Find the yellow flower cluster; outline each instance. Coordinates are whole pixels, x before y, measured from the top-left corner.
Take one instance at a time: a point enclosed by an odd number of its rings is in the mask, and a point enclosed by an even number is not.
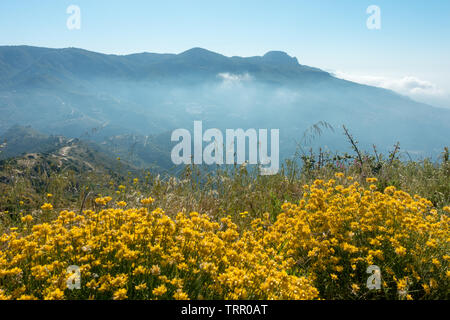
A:
[[[384,290],[378,293],[388,298],[425,298],[442,297],[448,294],[449,280],[448,272],[450,240],[449,217],[434,210],[431,202],[418,196],[412,196],[391,186],[380,192],[374,184],[370,185],[368,190],[360,186],[358,182],[345,181],[339,185],[333,179],[326,182],[317,179],[311,186],[304,186],[305,191],[303,199],[296,204],[287,203],[282,206],[283,210],[265,238],[265,246],[282,246],[286,256],[298,262],[297,269],[313,274],[316,286],[320,289],[322,298],[350,298],[357,293],[356,286],[350,284],[357,282],[361,288],[366,287],[367,267],[371,265],[380,267]],[[434,289],[427,291],[422,289],[426,286],[431,288],[430,283],[434,283]],[[368,178],[367,183],[376,183],[376,178]],[[337,178],[344,180],[342,174],[336,174]],[[408,279],[408,287],[404,286],[406,279]],[[402,295],[396,296],[401,291]]]
[[[312,299],[318,297],[318,292],[306,277],[289,274],[288,270],[295,263],[278,254],[276,248],[264,248],[259,231],[250,230],[240,235],[235,224],[228,217],[214,223],[205,215],[194,212],[187,216],[181,212],[174,218],[170,218],[159,208],[151,212],[146,208],[125,210],[121,209],[105,209],[98,212],[86,211],[81,215],[67,211],[61,212],[58,218],[50,223],[38,224],[20,234],[16,231],[0,236],[0,294],[0,298],[15,299],[35,298],[40,299],[87,298],[108,299],[186,299],[190,298],[239,299]],[[66,272],[68,266],[80,266],[82,289],[69,291],[67,284],[70,274]]]
[[[80,214],[63,210],[56,219],[48,223],[31,225],[32,216],[25,216],[23,230],[11,230],[0,237],[0,299],[254,299],[299,299],[368,297],[378,294],[390,298],[408,299],[441,297],[448,293],[449,275],[448,271],[450,234],[448,216],[433,209],[428,200],[389,187],[380,193],[373,184],[367,189],[338,173],[335,178],[342,182],[317,180],[311,186],[305,185],[303,198],[297,203],[285,203],[275,222],[270,222],[268,213],[261,218],[248,220],[249,226],[241,231],[229,216],[214,221],[206,215],[195,212],[168,217],[161,208],[150,211],[146,205],[153,203],[153,198],[141,199],[142,208],[109,208],[96,211],[88,210]],[[371,265],[377,265],[381,272],[383,290],[368,291],[366,268]],[[70,290],[67,285],[70,275],[66,268],[76,265],[80,267],[81,289]],[[96,199],[96,203],[104,205],[112,199],[105,197]],[[122,201],[116,204],[122,207],[128,205]],[[249,213],[245,212],[239,216],[246,217]],[[371,178],[368,183],[377,182]]]
[[[106,196],[108,197],[100,197],[95,199],[95,203],[99,205],[105,206],[106,204],[112,200],[112,197]]]
[[[155,200],[151,197],[146,198],[140,200],[141,204],[146,205],[152,204],[154,201]]]
[[[116,205],[120,207],[124,207],[128,205],[127,204],[125,201],[120,201],[116,202]]]
[[[53,205],[49,203],[44,203],[41,207],[42,210],[47,211],[53,210]]]

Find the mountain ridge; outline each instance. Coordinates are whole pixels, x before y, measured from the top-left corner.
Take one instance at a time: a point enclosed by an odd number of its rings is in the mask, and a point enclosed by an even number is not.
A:
[[[25,46],[2,46],[0,50],[0,113],[0,135],[13,124],[30,125],[43,133],[76,137],[97,128],[94,140],[105,141],[108,137],[126,134],[147,136],[160,134],[178,128],[190,128],[194,120],[203,119],[210,127],[225,128],[281,128],[283,132],[281,137],[286,154],[292,153],[295,148],[295,139],[299,139],[307,128],[319,121],[326,121],[337,127],[344,124],[352,130],[366,149],[376,144],[385,149],[400,140],[410,152],[435,152],[448,142],[445,137],[449,135],[450,111],[419,103],[392,91],[339,79],[320,69],[300,64],[297,59],[281,51],[269,51],[264,56],[242,57],[229,57],[201,48],[193,48],[177,54],[140,53],[123,55],[109,55],[76,48],[57,49]],[[335,149],[343,147],[342,138],[335,135],[322,138],[316,142]]]

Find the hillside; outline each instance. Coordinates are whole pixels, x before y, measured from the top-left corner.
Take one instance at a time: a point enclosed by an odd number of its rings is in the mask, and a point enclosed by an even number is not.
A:
[[[422,104],[388,90],[362,85],[335,78],[327,72],[301,64],[299,60],[279,51],[273,51],[259,57],[228,57],[200,48],[194,48],[179,54],[164,54],[144,53],[121,56],[102,54],[74,48],[59,49],[17,46],[13,47],[0,47],[0,105],[0,135],[9,129],[11,124],[28,125],[47,134],[62,135],[69,137],[88,137],[92,141],[103,142],[111,137],[125,135],[145,136],[163,134],[177,128],[192,129],[193,121],[201,119],[208,128],[280,128],[281,153],[284,158],[292,155],[304,131],[317,121],[328,121],[335,129],[344,124],[355,134],[364,149],[370,149],[374,143],[383,152],[399,140],[402,144],[402,148],[413,156],[435,155],[447,144],[450,131],[450,111]],[[336,150],[347,148],[339,131],[326,133],[314,143]],[[170,141],[166,140],[158,147],[170,150]]]
[[[111,153],[94,143],[73,138],[69,139],[62,136],[48,136],[28,127],[15,126],[2,137],[5,141],[0,148],[0,210],[13,211],[17,209],[18,199],[27,199],[25,206],[31,208],[41,201],[42,197],[48,192],[54,192],[58,189],[58,196],[67,203],[78,199],[85,187],[106,184],[113,179],[119,181],[126,178],[128,173],[136,175],[138,171],[136,167],[123,160],[119,160]]]

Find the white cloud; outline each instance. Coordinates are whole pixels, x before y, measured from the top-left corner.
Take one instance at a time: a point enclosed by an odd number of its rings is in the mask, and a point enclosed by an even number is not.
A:
[[[226,72],[227,73],[219,73],[217,76],[225,81],[231,82],[235,82],[248,81],[252,79],[250,75],[248,73],[242,74],[234,74]]]
[[[407,76],[400,78],[393,78],[378,76],[363,75],[351,74],[339,71],[333,73],[336,77],[355,82],[388,89],[395,91],[399,93],[413,97],[422,96],[439,96],[444,94],[444,92],[434,84],[428,81],[422,80],[413,76]]]

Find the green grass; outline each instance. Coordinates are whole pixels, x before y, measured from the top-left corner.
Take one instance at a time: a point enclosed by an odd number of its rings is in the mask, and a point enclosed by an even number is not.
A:
[[[260,217],[267,212],[274,221],[284,202],[297,202],[303,195],[303,185],[312,183],[315,179],[333,179],[336,172],[343,172],[354,177],[361,185],[366,185],[366,177],[377,177],[379,190],[392,185],[413,195],[417,194],[430,200],[438,210],[450,204],[450,166],[448,149],[446,147],[439,160],[401,161],[398,157],[398,147],[387,157],[379,154],[375,150],[374,154],[362,153],[358,150],[355,156],[324,153],[304,153],[283,163],[278,174],[270,176],[259,175],[257,168],[236,165],[214,169],[200,166],[186,166],[182,174],[177,177],[168,175],[162,176],[145,170],[126,174],[119,174],[121,164],[118,159],[117,172],[91,172],[85,173],[69,168],[54,170],[43,161],[30,167],[18,166],[16,162],[4,161],[0,167],[0,232],[20,221],[20,215],[31,214],[39,219],[41,204],[48,202],[52,203],[56,212],[60,209],[70,209],[76,211],[95,207],[94,199],[98,196],[112,196],[115,201],[125,200],[129,205],[133,205],[143,197],[152,196],[156,200],[155,205],[166,209],[168,214],[173,215],[181,211],[196,211],[204,213],[215,219],[229,215],[238,223],[246,223],[239,216],[239,212],[248,211],[248,219]],[[124,185],[125,189],[119,191],[119,185]],[[48,193],[53,194],[51,198],[46,197]],[[133,182],[136,177],[139,181]]]

